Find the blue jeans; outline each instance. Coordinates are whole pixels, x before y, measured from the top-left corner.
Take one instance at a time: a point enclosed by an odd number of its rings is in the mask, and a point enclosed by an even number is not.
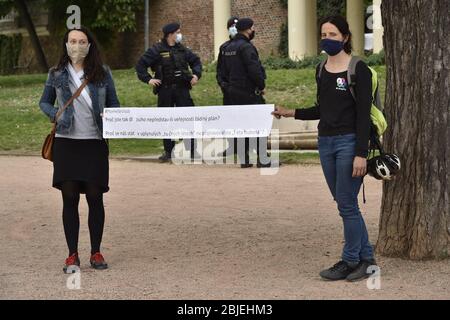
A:
[[[338,207],[339,213],[343,220],[345,244],[343,249],[342,260],[349,262],[358,262],[363,259],[368,260],[373,258],[373,249],[368,239],[367,229],[358,205],[358,195],[362,182],[362,177],[354,178],[352,177],[356,138],[355,134],[345,134],[347,135],[329,136],[323,136],[318,138],[318,143],[321,165],[329,188]]]

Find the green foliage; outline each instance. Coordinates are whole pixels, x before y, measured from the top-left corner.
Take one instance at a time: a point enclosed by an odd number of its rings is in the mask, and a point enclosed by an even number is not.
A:
[[[44,4],[47,8],[54,24],[52,27],[52,34],[57,37],[61,37],[66,32],[66,22],[69,15],[65,12],[70,5],[75,4],[80,7],[81,13],[81,24],[91,30],[96,36],[98,40],[102,45],[107,46],[113,43],[115,32],[132,31],[136,31],[136,21],[135,12],[143,7],[143,2],[140,0],[79,0],[75,2],[71,0],[45,0]]]
[[[14,67],[18,66],[18,61],[22,45],[22,38],[21,34],[10,36],[0,35],[0,74],[10,74],[14,72]]]
[[[0,17],[2,17],[6,15],[10,12],[13,7],[14,0],[0,0]]]
[[[345,15],[346,8],[345,5],[345,0],[318,0],[317,3],[317,11],[319,19],[322,18],[332,15]],[[280,0],[280,2],[283,7],[287,9],[288,7],[288,0]],[[364,0],[364,1],[366,7],[372,4],[373,0]]]
[[[278,48],[278,51],[281,57],[288,57],[289,52],[288,39],[288,25],[287,23],[283,23],[280,30],[280,40]]]
[[[313,68],[325,58],[325,54],[313,57],[307,57],[302,60],[298,61],[294,61],[287,57],[279,57],[271,56],[266,58],[262,61],[264,66],[268,69],[276,70],[283,69],[298,69]]]
[[[370,66],[376,66],[385,65],[385,53],[383,49],[380,53],[376,54],[372,54],[368,56],[365,58],[365,62]]]
[[[92,28],[104,28],[110,30],[116,30],[120,32],[129,31],[136,31],[136,23],[135,10],[142,8],[142,1],[138,0],[105,0],[97,7],[97,16],[96,20],[92,24]]]
[[[326,54],[320,54],[322,55],[311,57],[307,57],[302,60],[298,61],[294,61],[287,57],[282,57],[270,56],[262,60],[264,67],[269,70],[292,69],[299,69],[314,68],[322,61],[326,58]],[[384,50],[378,54],[372,54],[368,56],[363,57],[363,59],[368,65],[373,66],[385,66],[385,57]]]
[[[328,16],[337,15],[344,15],[345,13],[345,0],[318,0],[317,5],[317,16],[319,21],[324,18]]]

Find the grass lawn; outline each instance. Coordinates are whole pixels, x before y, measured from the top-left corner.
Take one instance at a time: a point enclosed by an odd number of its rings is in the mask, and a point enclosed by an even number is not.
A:
[[[51,124],[41,111],[38,104],[42,93],[47,74],[35,74],[33,75],[0,76],[0,153],[15,154],[39,154],[43,140],[51,128]],[[279,104],[290,108],[307,107],[312,106],[315,99],[316,89],[314,75],[315,69],[302,69],[300,70],[268,70],[267,91],[266,99],[268,103]],[[156,106],[156,97],[152,92],[150,88],[138,80],[133,69],[112,71],[119,99],[123,107],[141,107]],[[129,140],[110,140],[110,147],[111,155],[115,156],[159,154],[162,150],[162,140]],[[222,95],[215,81],[215,72],[205,72],[199,84],[191,91],[196,106],[221,105]],[[307,159],[315,156],[284,154],[280,158],[289,163],[295,163],[297,159]],[[384,97],[385,81],[385,67],[376,67],[380,77],[382,97]]]

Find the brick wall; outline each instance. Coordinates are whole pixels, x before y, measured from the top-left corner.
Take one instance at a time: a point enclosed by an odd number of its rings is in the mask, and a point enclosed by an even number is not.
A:
[[[150,45],[158,41],[162,36],[161,28],[168,22],[177,21],[181,23],[181,31],[183,35],[183,43],[192,49],[195,53],[199,54],[204,63],[212,61],[214,56],[213,0],[187,0],[183,1],[171,0],[150,1]],[[287,21],[287,10],[281,5],[280,0],[232,0],[232,14],[241,17],[250,17],[255,21],[256,35],[254,42],[262,56],[277,55],[280,38],[281,25]],[[129,67],[134,65],[144,51],[144,12],[138,12],[136,16],[138,28],[137,32],[129,32],[118,35],[115,47],[111,49],[111,54],[106,54],[108,63],[115,67]]]
[[[150,37],[149,42],[151,46],[162,37],[162,26],[169,22],[176,21],[181,23],[181,29],[184,39],[183,43],[189,47],[201,57],[203,63],[211,62],[214,58],[214,35],[213,12],[213,0],[151,0],[150,5]],[[278,47],[280,39],[280,31],[282,24],[287,21],[287,11],[282,5],[280,0],[232,0],[231,14],[241,17],[250,17],[255,21],[256,35],[254,42],[262,56],[278,55]],[[106,63],[115,69],[133,67],[144,51],[144,11],[136,12],[137,26],[136,32],[125,32],[115,34],[112,46],[102,48],[102,54]],[[50,35],[40,37],[45,51],[50,66],[55,64],[60,53],[61,38]],[[25,65],[29,62],[29,58],[34,55],[28,39],[24,37],[24,49],[20,58],[20,64]],[[37,71],[36,60],[32,59],[30,69],[21,71],[25,72]],[[33,16],[33,20],[37,18],[42,20],[42,17]]]
[[[260,52],[261,56],[278,55],[278,49],[282,24],[287,22],[287,11],[281,4],[280,0],[232,0],[232,8],[231,6],[232,15],[235,15],[241,18],[245,17],[249,17],[253,19],[255,23],[256,34],[255,39],[253,42]]]
[[[168,0],[150,1],[149,32],[149,42],[150,46],[157,42],[163,37],[162,28],[167,23],[176,21],[181,24],[181,31],[183,35],[183,43],[199,55],[204,62],[212,60],[214,55],[213,30],[213,0],[192,0],[188,1]],[[110,54],[106,56],[106,60],[112,65],[121,67],[130,66],[134,66],[138,59],[144,52],[144,12],[139,12],[136,14],[138,31],[134,32],[129,32],[118,35],[116,48],[112,49],[112,52],[123,51],[114,57]],[[114,61],[120,56],[120,61]]]

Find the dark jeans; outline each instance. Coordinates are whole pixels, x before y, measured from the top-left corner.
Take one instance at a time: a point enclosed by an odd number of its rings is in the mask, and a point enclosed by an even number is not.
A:
[[[335,201],[337,202],[339,213],[343,220],[345,244],[343,249],[342,260],[348,262],[358,262],[362,259],[373,259],[373,249],[369,241],[366,226],[358,205],[358,195],[362,182],[362,178],[353,178],[352,175],[356,138],[355,134],[347,134],[349,135],[329,136],[319,136],[318,143],[321,164],[327,183]]]
[[[158,99],[158,107],[184,107],[195,106],[190,94],[189,88],[180,86],[162,86],[159,88]],[[183,142],[184,142],[185,150],[191,150],[191,155],[192,157],[196,148],[196,143],[195,139],[184,139]],[[163,139],[164,151],[170,154],[175,146],[175,141],[168,139]]]

